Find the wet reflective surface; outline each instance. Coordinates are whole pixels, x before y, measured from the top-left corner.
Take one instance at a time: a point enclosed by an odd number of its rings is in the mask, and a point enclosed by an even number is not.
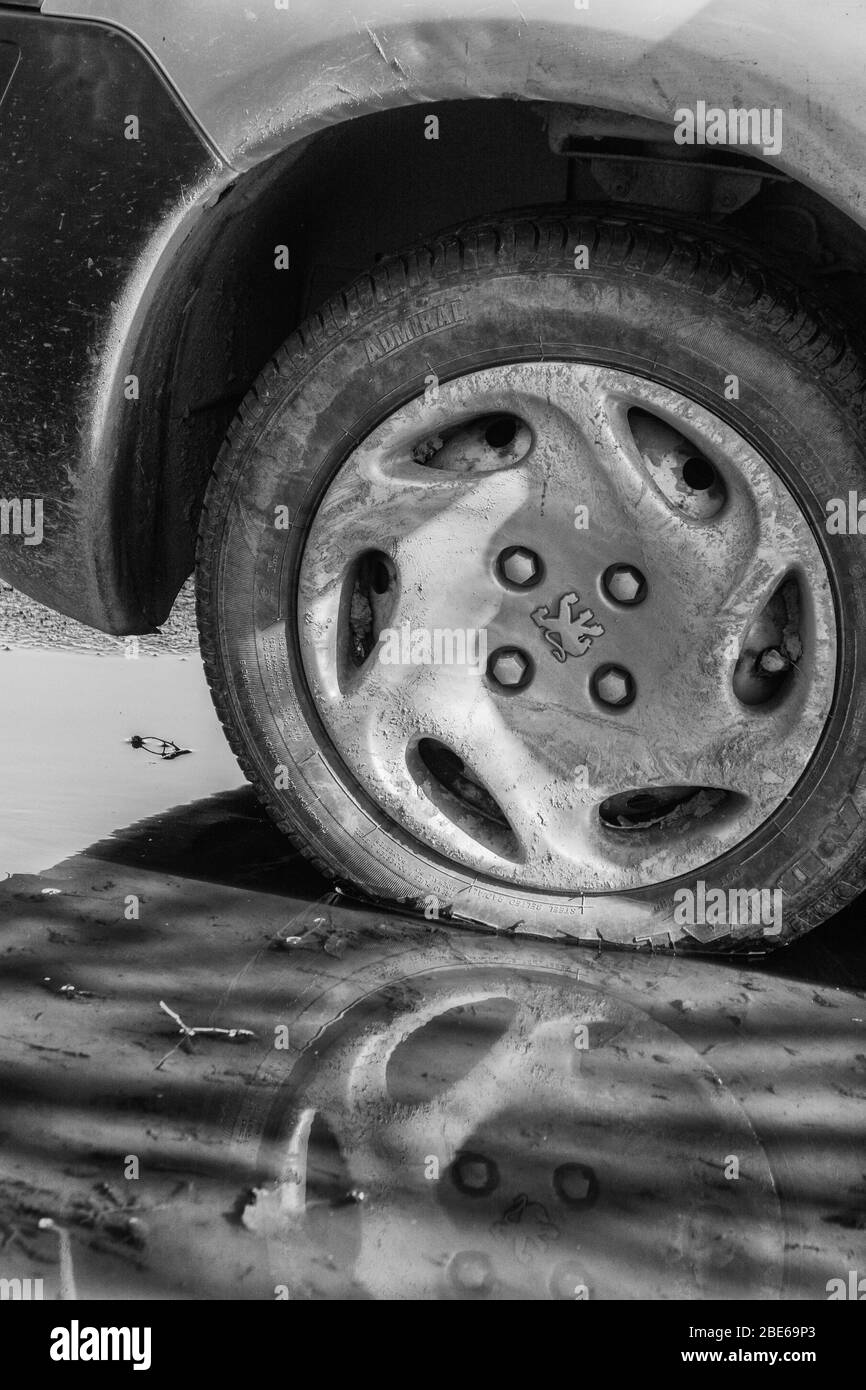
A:
[[[673,956],[609,954],[460,930],[336,898],[268,823],[251,792],[243,789],[191,802],[121,830],[37,876],[15,875],[0,887],[4,1075],[0,1173],[0,1274],[45,1278],[47,1296],[109,1297],[299,1298],[821,1299],[828,1280],[864,1266],[866,1094],[866,947],[857,907],[777,957],[728,963]],[[58,1232],[37,1225],[47,1215],[68,1234],[70,1257],[61,1270]],[[190,1028],[230,1030],[183,1036],[161,1000]]]

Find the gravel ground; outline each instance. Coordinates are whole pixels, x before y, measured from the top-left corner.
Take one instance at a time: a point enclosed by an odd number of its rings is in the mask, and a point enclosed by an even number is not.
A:
[[[170,654],[185,654],[198,648],[195,615],[194,584],[191,577],[181,589],[170,615],[159,633],[131,639],[118,638],[96,631],[46,607],[15,590],[4,581],[0,581],[0,651],[27,648],[72,650],[124,656],[135,654],[131,643],[138,642],[137,654],[142,658]]]

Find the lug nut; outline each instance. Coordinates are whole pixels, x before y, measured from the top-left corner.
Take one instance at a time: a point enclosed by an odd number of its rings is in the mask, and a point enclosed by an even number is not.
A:
[[[637,568],[629,564],[613,564],[605,570],[602,582],[607,595],[615,602],[625,605],[635,605],[646,599],[647,585],[645,578]]]
[[[598,1182],[593,1169],[582,1163],[565,1163],[556,1169],[553,1176],[554,1188],[563,1202],[572,1207],[587,1207],[593,1205],[598,1195]]]
[[[533,587],[540,582],[543,572],[542,560],[532,551],[522,546],[511,546],[502,551],[497,560],[497,566],[500,578],[513,587],[524,589]]]
[[[636,690],[634,679],[628,671],[619,666],[609,665],[598,669],[593,678],[593,686],[596,697],[604,704],[614,707],[623,707],[631,703],[634,698]]]
[[[531,659],[528,655],[516,648],[502,647],[491,653],[488,665],[489,676],[500,686],[512,690],[521,689],[528,685],[532,677],[533,667]]]
[[[496,1162],[480,1154],[464,1151],[459,1154],[451,1167],[451,1177],[457,1189],[466,1195],[475,1196],[488,1196],[499,1184],[499,1171]]]

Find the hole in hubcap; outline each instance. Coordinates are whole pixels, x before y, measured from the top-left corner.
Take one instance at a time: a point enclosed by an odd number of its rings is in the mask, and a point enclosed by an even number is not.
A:
[[[426,737],[420,739],[407,758],[410,771],[422,790],[444,815],[463,832],[501,857],[513,860],[519,859],[519,844],[503,811],[478,778],[448,746],[435,739]]]
[[[694,456],[685,460],[682,469],[683,479],[687,486],[694,491],[705,491],[713,486],[717,476],[715,468],[707,459],[700,456]]]
[[[801,596],[797,580],[791,575],[780,584],[762,611],[750,626],[742,642],[733,677],[733,691],[744,705],[762,705],[781,696],[792,683],[803,654],[803,644],[801,636]]]
[[[493,415],[487,414],[445,429],[418,442],[412,450],[412,461],[425,467],[461,474],[490,472],[515,465],[526,457],[532,445],[532,435],[528,425],[517,416],[504,414]]]
[[[360,668],[377,644],[382,629],[387,626],[396,595],[396,571],[392,560],[382,552],[372,551],[360,556],[350,570],[344,593],[344,602],[341,616],[342,648],[352,668]]]
[[[695,444],[668,423],[641,409],[635,408],[628,412],[628,422],[634,439],[655,485],[673,509],[692,520],[707,521],[716,515],[725,504],[727,493],[722,477],[713,463],[695,448]]]
[[[684,828],[691,823],[704,822],[706,817],[719,810],[732,796],[726,790],[716,788],[674,785],[628,791],[607,798],[598,808],[600,818],[603,824],[616,831],[636,831],[659,827],[669,830]]]
[[[373,590],[376,594],[384,594],[390,586],[391,578],[388,567],[384,560],[377,555],[372,555],[369,560],[370,572],[370,583]]]
[[[512,443],[517,433],[519,422],[512,416],[503,416],[493,418],[485,429],[485,440],[491,448],[500,450]]]

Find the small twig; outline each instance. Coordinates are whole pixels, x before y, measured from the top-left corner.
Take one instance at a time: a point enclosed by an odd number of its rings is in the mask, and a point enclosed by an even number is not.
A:
[[[180,1039],[170,1051],[160,1060],[155,1069],[161,1069],[164,1063],[181,1046],[190,1052],[192,1040],[198,1036],[212,1036],[223,1037],[231,1041],[246,1040],[257,1036],[253,1030],[238,1028],[223,1028],[210,1026],[192,1027],[186,1025],[179,1015],[163,1001],[159,1000],[159,1006],[178,1026],[181,1035]]]
[[[93,992],[81,989],[70,983],[57,985],[52,977],[43,977],[42,985],[49,992],[68,1000],[75,998],[95,998]]]
[[[38,1223],[39,1228],[53,1230],[58,1237],[59,1245],[60,1279],[60,1299],[64,1301],[77,1301],[77,1293],[75,1281],[70,1234],[67,1228],[57,1225],[51,1217],[42,1217]]]
[[[182,748],[172,740],[163,739],[159,736],[149,736],[133,735],[126,741],[135,749],[143,748],[148,752],[156,754],[164,760],[172,760],[178,757],[192,752],[192,750]]]

